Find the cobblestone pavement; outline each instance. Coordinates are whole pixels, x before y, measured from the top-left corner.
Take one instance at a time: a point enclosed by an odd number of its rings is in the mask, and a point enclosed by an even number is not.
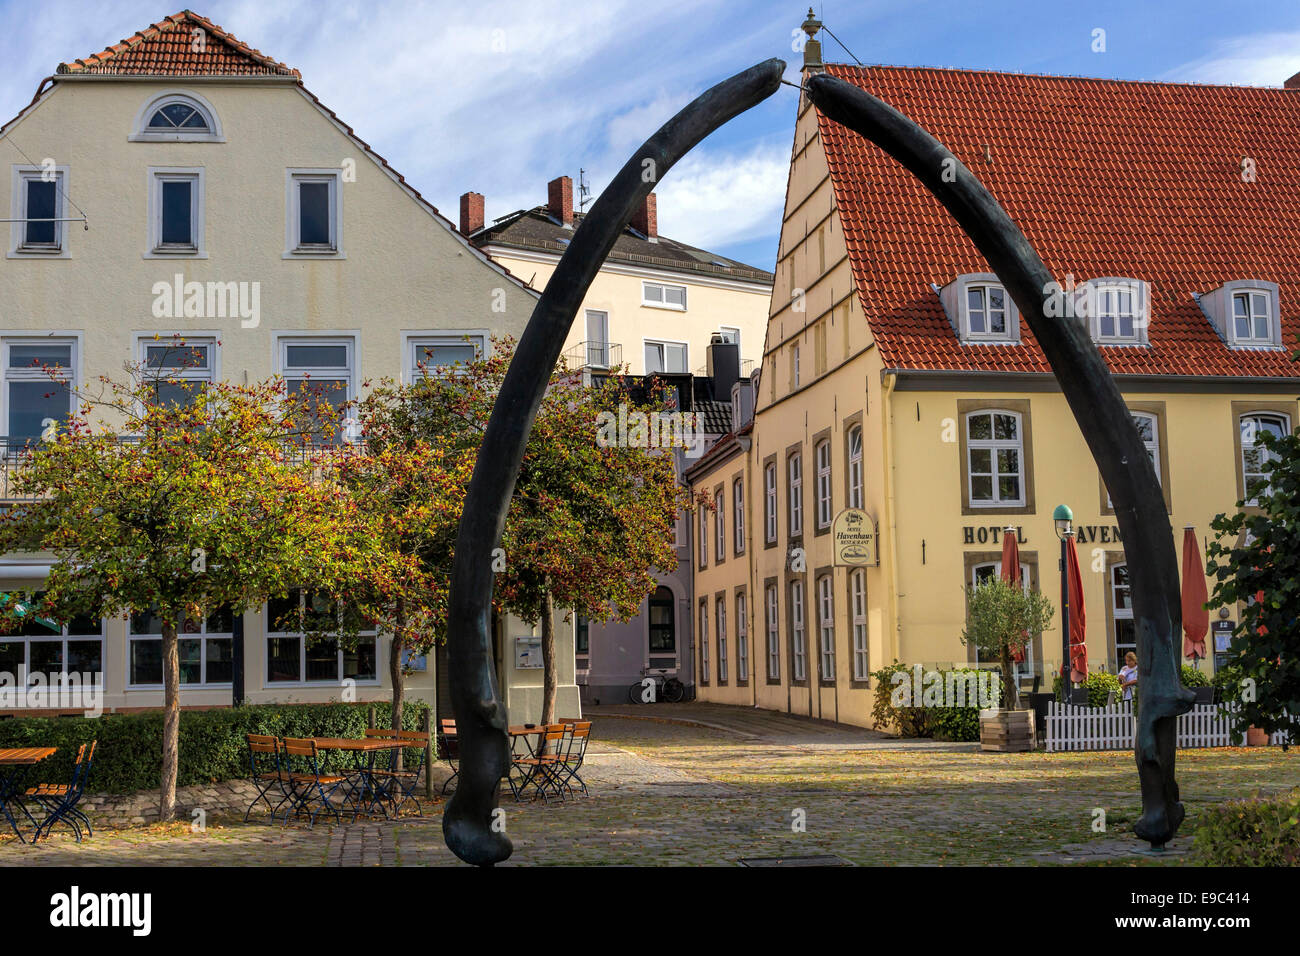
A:
[[[736,865],[739,861],[828,854],[856,864],[1005,864],[1185,865],[1199,810],[1212,802],[1265,789],[1300,786],[1300,756],[1273,748],[1196,750],[1178,754],[1179,779],[1189,816],[1181,835],[1164,855],[1143,854],[1130,828],[1141,810],[1132,758],[1128,752],[1056,754],[997,754],[824,748],[740,735],[731,730],[602,715],[595,724],[604,746],[590,757],[585,775],[593,795],[556,803],[515,803],[506,792],[502,804],[515,851],[507,865]],[[311,830],[213,817],[201,833],[182,823],[102,831],[79,846],[66,836],[34,848],[0,837],[0,865],[67,864],[118,865],[457,865],[441,841],[441,800],[424,807],[424,816]],[[1105,811],[1105,832],[1092,832],[1098,809]]]

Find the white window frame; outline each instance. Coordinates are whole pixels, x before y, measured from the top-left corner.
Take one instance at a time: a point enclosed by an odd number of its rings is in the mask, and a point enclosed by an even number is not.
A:
[[[342,379],[346,375],[348,383],[345,401],[357,400],[360,363],[360,336],[358,332],[347,332],[323,332],[318,334],[293,332],[274,333],[274,366],[276,374],[283,378],[287,386],[295,381],[306,379],[313,381]],[[295,345],[343,345],[347,347],[348,365],[346,370],[330,367],[292,368],[287,364],[288,348]],[[347,429],[344,428],[344,442],[347,442]]]
[[[690,369],[689,348],[689,343],[675,340],[643,338],[642,361],[645,365],[644,374],[683,374]],[[683,351],[683,372],[673,372],[666,369],[667,350],[669,346],[681,346]],[[652,372],[649,367],[649,363],[645,363],[645,353],[647,348],[653,346],[659,350],[659,364],[663,370],[656,372]]]
[[[25,239],[27,222],[15,221],[10,224],[11,237],[7,252],[7,258],[70,258],[69,240],[71,232],[68,228],[70,171],[67,165],[48,167],[28,165],[13,165],[11,176],[11,220],[25,220],[27,213],[27,185],[33,181],[49,181],[44,178],[53,171],[55,192],[55,218],[63,221],[54,222],[55,238],[54,244],[27,245]]]
[[[1237,420],[1240,438],[1240,456],[1239,467],[1242,477],[1242,491],[1246,506],[1258,506],[1259,496],[1249,497],[1252,477],[1256,480],[1265,479],[1263,472],[1246,472],[1246,450],[1258,447],[1261,457],[1261,466],[1270,461],[1277,460],[1275,452],[1268,451],[1257,441],[1256,436],[1259,430],[1257,425],[1248,428],[1246,423],[1264,419],[1271,419],[1281,423],[1283,436],[1291,434],[1292,425],[1290,416],[1283,412],[1261,410],[1242,413]],[[1265,484],[1265,495],[1270,486]]]
[[[709,644],[709,608],[707,599],[700,602],[699,609],[700,637],[699,643],[700,647],[700,676],[702,682],[708,683],[710,679]]]
[[[683,312],[688,310],[688,295],[687,286],[675,283],[670,283],[642,280],[642,297],[641,306]],[[682,300],[680,304],[668,302],[668,292],[670,290],[680,290]],[[658,295],[657,300],[652,293],[657,291]]]
[[[307,655],[306,636],[301,632],[271,631],[276,622],[270,619],[269,606],[265,601],[262,606],[262,614],[265,625],[262,645],[263,657],[262,679],[264,688],[341,686],[343,681],[344,656],[346,652],[341,643],[337,645],[335,677],[331,680],[310,680],[306,679]],[[271,656],[269,646],[272,639],[296,639],[299,646],[299,679],[295,681],[270,681]],[[375,643],[375,675],[371,678],[351,678],[357,686],[381,686],[383,664],[380,656],[381,644],[377,631],[372,629],[362,629],[357,632],[359,638],[372,638]],[[301,607],[307,592],[299,589]]]
[[[1143,345],[1147,343],[1147,328],[1149,320],[1149,299],[1147,285],[1144,281],[1136,279],[1108,277],[1089,281],[1083,290],[1086,296],[1088,318],[1091,336],[1096,343],[1102,345]],[[1103,314],[1114,319],[1114,329],[1109,335],[1102,331]],[[1125,317],[1132,322],[1132,335],[1122,335],[1120,323]],[[1120,309],[1120,296],[1129,296],[1129,310]]]
[[[726,559],[725,506],[725,495],[723,489],[715,492],[714,501],[715,545],[715,561],[719,563]]]
[[[128,141],[133,142],[199,142],[222,143],[226,142],[219,116],[208,100],[191,91],[171,89],[157,93],[144,103],[136,115]],[[173,103],[183,103],[193,108],[203,115],[209,128],[201,131],[176,129],[168,130],[151,129],[148,124],[157,111]]]
[[[822,439],[815,447],[817,514],[816,512],[817,530],[829,529],[832,521],[832,488],[831,443],[829,439]]]
[[[742,591],[735,594],[736,610],[736,640],[737,662],[737,681],[748,681],[749,677],[747,609],[746,593]]]
[[[938,293],[942,307],[961,343],[984,345],[1014,345],[1020,342],[1020,315],[1015,303],[996,274],[990,273],[961,274],[943,288],[934,287]],[[988,325],[989,289],[1002,290],[1005,329],[1002,333],[992,332]],[[970,290],[980,290],[987,327],[983,332],[973,332],[971,328],[969,294]]]
[[[136,359],[147,372],[147,358],[149,348],[165,347],[179,351],[200,348],[206,348],[208,359],[207,368],[186,367],[168,370],[167,380],[209,384],[220,380],[220,333],[214,331],[192,332],[184,330],[174,330],[169,334],[135,331],[136,349]],[[173,338],[173,334],[181,336],[179,340]]]
[[[996,408],[986,408],[968,412],[965,416],[964,425],[966,432],[966,469],[967,491],[970,508],[1002,509],[1010,507],[1023,507],[1026,503],[1026,474],[1024,444],[1024,416],[1019,412]],[[1016,422],[1016,439],[971,439],[970,426],[974,417],[990,416],[991,434],[997,434],[994,417],[998,415],[1012,416]],[[993,498],[988,500],[977,500],[974,491],[974,479],[977,475],[973,466],[973,452],[977,450],[988,450],[990,454],[991,479]],[[1000,497],[999,478],[1015,474],[1019,479],[1019,496],[1013,500]],[[1013,450],[1017,451],[1018,471],[1003,473],[998,470],[998,451]],[[978,472],[979,477],[990,476],[990,472]]]
[[[487,353],[490,340],[490,331],[486,329],[468,329],[464,330],[438,330],[408,331],[402,333],[402,349],[406,384],[415,384],[429,373],[429,368],[421,369],[422,349],[426,347],[474,345],[476,353],[476,360],[481,360]],[[453,370],[453,366],[433,366],[437,369]]]
[[[720,326],[719,333],[722,337],[724,344],[737,344],[739,356],[739,348],[741,341],[741,329],[737,327]]]
[[[342,170],[338,168],[318,167],[314,168],[292,167],[285,170],[286,217],[285,222],[285,248],[282,258],[345,259],[342,237],[343,214],[342,205]],[[302,246],[300,239],[300,194],[297,185],[307,182],[326,182],[329,187],[328,193],[331,242],[327,245]]]
[[[801,379],[801,347],[797,344],[792,347],[791,360],[791,384],[792,390],[800,388]]]
[[[584,361],[586,366],[596,369],[608,369],[612,367],[609,310],[585,309],[584,320],[586,337],[584,349]],[[593,333],[593,319],[597,328]]]
[[[853,678],[857,681],[866,681],[870,679],[869,662],[869,647],[866,610],[866,592],[865,571],[859,567],[850,571],[849,579],[851,600],[851,611],[853,635]]]
[[[827,573],[817,578],[820,651],[820,660],[821,666],[820,677],[824,680],[833,680],[836,675],[833,580],[833,574]]]
[[[105,619],[99,618],[100,629],[97,633],[71,634],[67,623],[62,624],[58,635],[51,631],[48,636],[42,635],[24,635],[16,633],[0,634],[0,644],[22,644],[24,648],[24,660],[23,665],[27,678],[27,686],[31,686],[32,664],[32,643],[59,643],[62,666],[60,674],[81,673],[68,671],[68,641],[85,642],[98,642],[100,649],[100,671],[101,685],[106,680],[105,676],[108,662],[105,656]],[[13,675],[16,683],[18,675]]]
[[[207,259],[205,211],[206,206],[205,187],[206,172],[204,167],[152,167],[148,167],[148,226],[147,245],[143,258],[150,259]],[[194,242],[189,245],[162,245],[162,198],[163,182],[187,181],[191,183],[191,231]]]
[[[1124,665],[1125,654],[1130,651],[1136,652],[1137,647],[1136,642],[1137,635],[1136,624],[1134,630],[1134,643],[1121,645],[1118,641],[1118,630],[1116,624],[1119,620],[1134,620],[1132,600],[1131,577],[1126,585],[1116,583],[1116,572],[1122,568],[1127,572],[1127,562],[1119,562],[1110,566],[1108,573],[1107,587],[1111,589],[1111,602],[1112,619],[1110,623],[1111,633],[1111,642],[1114,647],[1116,674]],[[1121,590],[1129,593],[1128,608],[1120,608],[1119,595]]]
[[[17,332],[0,336],[0,429],[0,433],[9,438],[11,409],[9,383],[27,381],[49,382],[56,381],[63,383],[69,390],[69,416],[76,411],[75,392],[81,380],[82,333],[56,332],[51,333]],[[44,369],[37,367],[10,368],[10,350],[13,345],[67,345],[71,346],[69,367],[61,370],[53,381]]]
[[[961,307],[964,336],[968,341],[1010,341],[1015,339],[1011,324],[1018,321],[1014,308],[1009,308],[1010,297],[1002,283],[983,281],[970,281],[964,285],[961,297]],[[985,331],[974,331],[971,324],[970,294],[975,291],[979,291],[983,308],[979,310],[984,317]],[[1003,331],[997,332],[992,329],[992,320],[991,295],[992,291],[1001,291],[1003,299]]]
[[[780,680],[780,661],[778,587],[774,584],[766,586],[765,600],[766,616],[767,650],[767,674],[769,680]]]
[[[852,508],[864,508],[863,461],[863,433],[860,425],[855,425],[850,429],[848,439],[848,506]]]
[[[739,556],[745,552],[744,494],[743,478],[737,478],[732,481],[733,501],[733,535],[734,553]]]
[[[787,461],[789,501],[789,536],[793,537],[801,535],[803,531],[802,524],[802,452],[796,452],[788,457]]]
[[[200,619],[200,631],[196,633],[184,633],[178,629],[177,641],[194,640],[200,641],[200,680],[196,683],[180,683],[181,691],[195,689],[202,690],[228,688],[232,687],[232,681],[207,681],[208,659],[208,640],[231,640],[233,649],[233,632],[208,632],[208,616],[205,612]],[[125,688],[130,691],[144,690],[157,691],[164,689],[163,683],[133,683],[131,670],[133,646],[138,642],[153,641],[162,642],[161,634],[135,634],[132,630],[131,616],[129,614],[126,623]],[[234,615],[232,613],[232,628]]]
[[[726,600],[723,596],[715,599],[715,606],[717,623],[718,656],[717,665],[718,683],[725,683],[728,679],[728,663],[726,643],[727,639],[726,628]]]
[[[793,580],[790,587],[792,630],[792,681],[803,681],[807,679],[806,628],[803,580]]]
[[[764,468],[765,525],[765,541],[772,544],[777,540],[778,532],[778,513],[777,466],[775,462],[771,462]]]
[[[1243,288],[1233,290],[1227,298],[1228,308],[1228,319],[1234,344],[1253,347],[1273,345],[1275,340],[1274,333],[1275,314],[1272,305],[1273,298],[1269,291],[1261,288]],[[1238,335],[1236,305],[1239,297],[1246,300],[1246,321],[1250,328],[1250,334],[1246,336]],[[1267,327],[1267,334],[1263,337],[1256,335],[1256,320],[1259,316],[1263,318]],[[1265,305],[1262,317],[1256,312],[1256,305],[1261,299]]]

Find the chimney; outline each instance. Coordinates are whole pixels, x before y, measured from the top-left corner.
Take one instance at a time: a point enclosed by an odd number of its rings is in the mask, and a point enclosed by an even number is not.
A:
[[[573,191],[571,178],[567,176],[562,176],[548,182],[548,200],[547,205],[548,213],[560,221],[565,228],[572,228],[573,222]]]
[[[721,334],[713,332],[707,351],[707,374],[712,383],[714,401],[726,401],[731,395],[733,386],[739,379],[740,360],[738,344],[725,342]]]
[[[657,230],[657,200],[655,195],[652,191],[646,198],[640,207],[634,213],[629,223],[631,227],[647,236],[650,241],[657,242],[658,235]]]
[[[1300,72],[1298,72],[1283,82],[1284,88],[1289,89],[1300,89]]]
[[[468,236],[484,227],[485,218],[484,195],[474,192],[467,192],[460,197],[460,221],[459,230],[463,235]]]
[[[824,71],[820,41],[815,38],[822,27],[822,23],[815,18],[813,8],[810,6],[807,19],[801,26],[808,38],[805,43],[803,69],[804,73],[819,73]]]

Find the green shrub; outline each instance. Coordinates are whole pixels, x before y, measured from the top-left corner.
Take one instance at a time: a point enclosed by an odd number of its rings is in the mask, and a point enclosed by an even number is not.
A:
[[[181,712],[178,786],[190,786],[246,776],[248,771],[245,735],[360,737],[366,727],[368,707],[375,706],[377,726],[390,726],[391,703],[377,701],[372,704],[257,705],[209,710],[185,710]],[[95,760],[87,790],[96,793],[122,793],[158,788],[161,769],[162,711],[128,714],[107,714],[99,718],[65,717],[0,719],[0,747],[55,746],[58,752],[32,769],[29,781],[68,782],[79,745],[98,739]],[[407,698],[402,723],[408,729],[421,729],[427,703]]]
[[[871,674],[876,681],[873,705],[873,718],[878,728],[893,727],[903,737],[929,737],[951,741],[979,741],[979,704],[959,707],[921,706],[895,707],[892,699],[894,690],[893,674],[912,670],[907,666],[896,661],[890,665]],[[940,672],[946,685],[948,674],[980,674],[979,669],[960,667]],[[990,692],[995,698],[1000,696],[1000,682],[995,674],[990,673],[993,683]]]
[[[1211,685],[1211,679],[1206,674],[1192,666],[1184,663],[1181,667],[1181,681],[1184,686],[1190,688],[1205,687]]]
[[[1097,671],[1088,674],[1082,686],[1088,690],[1088,706],[1099,707],[1106,705],[1109,692],[1113,691],[1117,702],[1122,700],[1122,685],[1118,675]],[[1061,688],[1062,677],[1059,673],[1053,677],[1052,694],[1059,699]]]
[[[1215,866],[1300,866],[1300,787],[1289,792],[1266,797],[1258,795],[1247,799],[1230,801],[1213,806],[1202,813],[1195,835],[1194,856],[1198,865]]]

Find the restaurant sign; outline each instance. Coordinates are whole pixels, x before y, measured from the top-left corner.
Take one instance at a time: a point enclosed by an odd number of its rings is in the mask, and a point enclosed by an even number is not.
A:
[[[834,553],[834,565],[839,566],[878,566],[877,530],[875,522],[871,515],[863,509],[849,508],[838,513],[833,521],[832,534]]]

